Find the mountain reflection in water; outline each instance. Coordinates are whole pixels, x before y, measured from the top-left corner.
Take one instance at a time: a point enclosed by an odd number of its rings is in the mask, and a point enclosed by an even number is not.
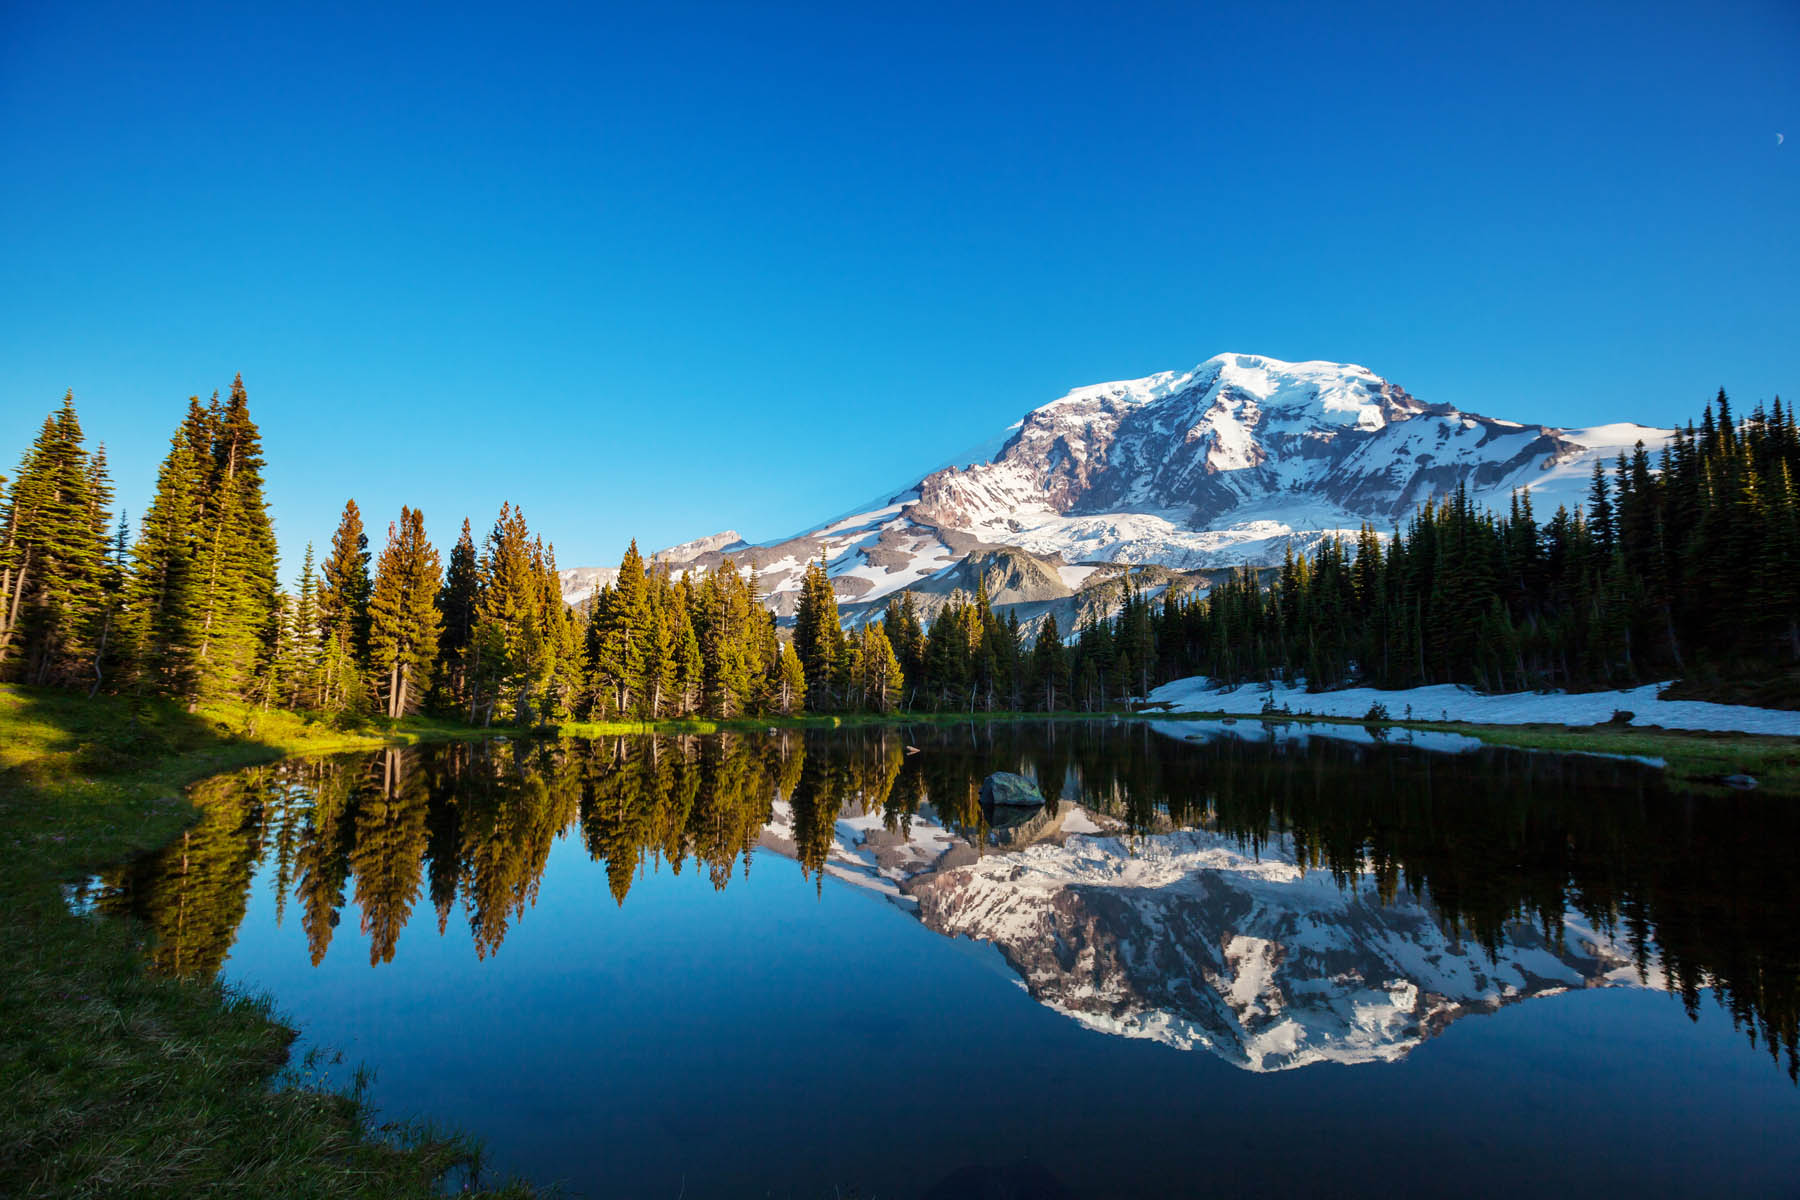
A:
[[[163,851],[103,877],[98,907],[141,916],[154,930],[152,966],[163,973],[210,977],[219,970],[243,922],[254,872],[272,862],[277,921],[299,919],[315,966],[325,958],[346,905],[353,902],[375,966],[393,960],[420,904],[434,910],[438,933],[463,920],[482,959],[499,953],[511,926],[529,917],[553,842],[577,836],[622,906],[643,870],[703,871],[718,890],[765,858],[788,855],[822,888],[826,874],[891,894],[933,930],[993,941],[1036,999],[1096,1029],[1211,1051],[1247,1069],[1395,1059],[1458,1016],[1569,988],[1614,984],[1667,988],[1695,1014],[1707,990],[1748,1037],[1795,1077],[1800,893],[1786,861],[1800,823],[1793,806],[1746,795],[1694,798],[1668,792],[1657,773],[1638,764],[1463,746],[1451,754],[1359,735],[1242,723],[1045,722],[469,744],[288,761],[206,781],[194,790],[202,819]],[[982,778],[999,769],[1030,775],[1055,800],[1038,841],[1002,850],[992,846],[978,798]]]

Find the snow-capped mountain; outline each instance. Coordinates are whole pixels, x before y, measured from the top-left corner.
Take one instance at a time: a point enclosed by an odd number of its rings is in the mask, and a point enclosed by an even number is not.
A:
[[[1248,354],[1222,354],[1186,371],[1082,387],[1027,414],[989,457],[936,470],[890,500],[779,541],[747,547],[730,531],[656,556],[676,568],[708,569],[727,555],[753,570],[777,611],[790,611],[806,563],[823,555],[844,604],[872,603],[954,568],[972,551],[1008,545],[1035,556],[1074,596],[1096,564],[1152,564],[1182,570],[1277,563],[1289,545],[1304,551],[1331,534],[1353,535],[1364,521],[1389,530],[1422,503],[1467,486],[1477,503],[1504,509],[1513,490],[1530,488],[1539,517],[1583,500],[1593,459],[1609,460],[1641,439],[1654,452],[1670,433],[1632,423],[1564,430],[1466,413],[1448,404],[1428,404],[1361,366],[1324,362],[1290,363]],[[566,598],[576,603],[603,580],[604,571],[579,568],[564,572]]]
[[[1459,1018],[1539,996],[1595,986],[1642,986],[1629,952],[1570,917],[1554,940],[1527,921],[1515,923],[1494,955],[1445,928],[1428,900],[1404,891],[1384,903],[1370,877],[1342,889],[1328,872],[1302,868],[1285,837],[1254,855],[1232,838],[1201,830],[1131,838],[1077,835],[924,875],[908,886],[926,926],[995,943],[1036,1000],[1098,1031],[1210,1052],[1242,1068],[1262,1072],[1314,1064],[1395,1061]]]
[[[1251,848],[1234,836],[1201,829],[1129,834],[1118,821],[1091,812],[1065,795],[1055,816],[1025,845],[1000,850],[945,827],[928,803],[900,831],[851,802],[838,814],[821,869],[835,880],[893,898],[937,933],[993,943],[1035,1000],[1094,1030],[1212,1054],[1245,1070],[1266,1072],[1327,1063],[1395,1062],[1460,1018],[1579,988],[1662,986],[1653,958],[1641,977],[1632,947],[1569,913],[1553,935],[1528,920],[1513,922],[1493,949],[1459,935],[1428,897],[1404,887],[1384,897],[1371,873],[1346,881],[1301,862],[1287,833]],[[1176,739],[1364,741],[1371,735],[1356,726],[1274,728],[1186,721],[1158,730]],[[786,856],[797,856],[792,807],[779,798],[758,845]],[[1451,753],[1478,749],[1480,742],[1455,735],[1410,731],[1395,735],[1413,745]]]

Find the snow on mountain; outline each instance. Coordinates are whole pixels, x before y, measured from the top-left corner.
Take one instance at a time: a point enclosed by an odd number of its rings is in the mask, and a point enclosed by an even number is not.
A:
[[[1571,916],[1553,938],[1527,921],[1513,924],[1495,956],[1446,928],[1427,898],[1403,891],[1384,903],[1370,876],[1341,888],[1329,872],[1303,868],[1285,836],[1254,855],[1234,838],[1201,830],[1134,837],[1074,835],[922,876],[907,887],[928,928],[993,942],[1038,1001],[1098,1031],[1210,1052],[1248,1071],[1267,1072],[1315,1064],[1396,1061],[1454,1021],[1530,998],[1593,986],[1641,986],[1631,954]]]
[[[1626,423],[1566,430],[1465,413],[1447,404],[1427,404],[1362,366],[1324,362],[1290,363],[1255,355],[1223,353],[1186,371],[1081,387],[1029,413],[985,456],[963,455],[904,490],[793,538],[747,547],[730,531],[658,554],[675,569],[709,570],[728,555],[742,568],[754,569],[773,608],[790,613],[806,563],[823,556],[843,603],[872,604],[957,566],[970,551],[1008,545],[1042,558],[1048,570],[1101,563],[1137,563],[1187,569],[1278,563],[1288,546],[1305,552],[1330,535],[1352,536],[1365,520],[1386,532],[1422,504],[1467,487],[1478,504],[1504,509],[1513,490],[1529,488],[1539,517],[1583,501],[1593,460],[1609,461],[1641,439],[1654,453],[1670,432]],[[592,567],[565,571],[565,597],[575,602],[604,580]]]
[[[1317,1063],[1395,1062],[1463,1017],[1582,987],[1659,987],[1660,970],[1641,979],[1632,950],[1571,915],[1550,935],[1529,920],[1512,923],[1494,952],[1461,936],[1426,896],[1404,888],[1384,900],[1371,873],[1341,885],[1330,871],[1305,868],[1285,834],[1253,850],[1232,836],[1201,829],[1126,836],[1112,820],[1066,800],[1040,839],[1019,849],[995,850],[946,827],[927,803],[899,830],[851,802],[839,813],[821,870],[837,881],[888,896],[936,932],[993,943],[1035,1000],[1096,1031],[1209,1052],[1245,1070],[1268,1073]],[[1351,726],[1278,729],[1184,722],[1160,730],[1174,737],[1368,740],[1366,731]],[[792,808],[778,798],[758,845],[790,857],[797,856]],[[1407,730],[1410,744],[1453,752],[1480,748],[1477,739]]]

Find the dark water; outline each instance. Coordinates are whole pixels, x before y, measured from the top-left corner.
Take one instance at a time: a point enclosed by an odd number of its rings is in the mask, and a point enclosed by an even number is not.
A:
[[[983,1196],[1308,1194],[1795,1194],[1800,1187],[1800,1087],[1796,1087],[1800,888],[1791,868],[1800,816],[1791,802],[1673,795],[1640,764],[1319,736],[1248,723],[1042,724],[479,745],[292,761],[202,784],[203,821],[159,855],[106,877],[97,902],[152,924],[156,970],[224,977],[272,993],[307,1039],[377,1068],[372,1097],[392,1116],[425,1115],[480,1135],[493,1165],[592,1196]],[[1033,819],[996,831],[977,796],[992,770],[1021,771],[1060,801]]]

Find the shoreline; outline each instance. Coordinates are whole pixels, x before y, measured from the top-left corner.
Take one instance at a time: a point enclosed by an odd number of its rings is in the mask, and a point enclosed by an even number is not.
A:
[[[376,1126],[358,1097],[309,1089],[286,1060],[295,1032],[264,998],[235,994],[217,983],[153,978],[144,968],[141,925],[91,920],[67,910],[61,885],[165,845],[198,817],[185,789],[206,777],[293,756],[485,738],[554,738],[1038,722],[1262,722],[1447,732],[1524,750],[1662,759],[1669,783],[1702,795],[1731,795],[1725,775],[1752,774],[1765,794],[1800,795],[1800,737],[1666,729],[1633,725],[1389,720],[1316,713],[1171,712],[1163,705],[1095,713],[955,712],[824,715],[484,728],[428,718],[324,722],[286,711],[220,704],[190,713],[178,705],[0,685],[0,902],[0,950],[12,966],[0,985],[0,1077],[8,1084],[0,1112],[0,1179],[21,1195],[101,1194],[97,1180],[131,1178],[171,1191],[199,1179],[240,1178],[247,1193],[333,1195],[435,1195],[446,1172],[479,1173],[479,1144],[420,1124]],[[157,1145],[195,1147],[192,1158],[170,1162]],[[496,1195],[533,1195],[527,1184],[510,1183]]]
[[[318,1196],[440,1196],[446,1176],[481,1185],[479,1141],[414,1120],[378,1119],[357,1094],[312,1087],[288,1053],[297,1034],[266,996],[241,994],[213,981],[159,978],[146,971],[143,926],[136,921],[97,920],[69,912],[61,885],[167,844],[198,818],[185,789],[203,778],[297,754],[342,752],[475,738],[514,731],[475,730],[422,719],[329,726],[291,713],[239,705],[206,706],[191,714],[179,705],[0,685],[0,952],[7,964],[0,986],[0,1191],[25,1197],[181,1194],[233,1181],[224,1194]],[[526,1185],[511,1182],[482,1194],[524,1198],[537,1194]]]

